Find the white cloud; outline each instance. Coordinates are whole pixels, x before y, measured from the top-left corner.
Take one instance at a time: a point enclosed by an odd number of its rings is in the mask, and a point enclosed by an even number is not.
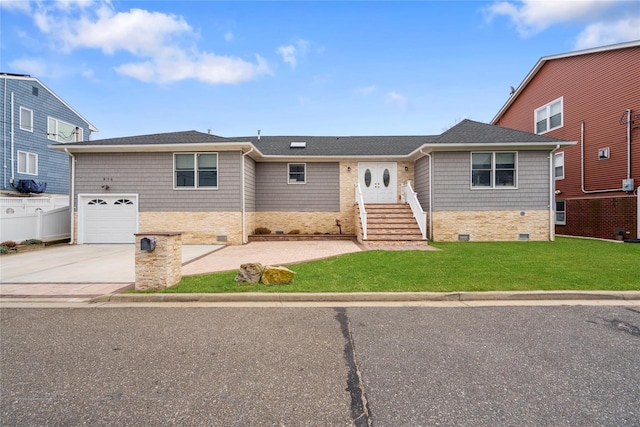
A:
[[[42,33],[46,34],[53,49],[68,53],[81,48],[98,49],[110,56],[118,52],[127,52],[139,60],[117,65],[113,68],[119,73],[147,82],[165,83],[188,79],[196,79],[207,83],[218,84],[239,83],[250,80],[259,75],[271,72],[265,60],[257,55],[254,63],[238,57],[218,56],[213,53],[201,51],[194,45],[197,35],[189,24],[180,16],[138,9],[121,12],[114,11],[110,1],[74,0],[51,2],[37,2],[37,10],[32,15],[35,23]],[[233,37],[233,33],[226,33],[225,40]]]
[[[613,44],[621,42],[640,39],[640,17],[624,19],[615,22],[600,22],[587,26],[579,35],[576,42],[576,48],[580,49]]]
[[[489,21],[498,16],[504,16],[510,19],[522,37],[530,37],[552,26],[564,23],[576,23],[586,25],[583,31],[576,37],[575,49],[582,49],[633,40],[640,39],[640,17],[638,17],[638,0],[519,0],[517,1],[497,1],[485,9]]]
[[[486,11],[490,20],[497,16],[505,16],[511,19],[521,36],[528,37],[558,23],[589,20],[597,19],[603,12],[621,1],[619,0],[525,0],[521,1],[501,1],[493,3]]]
[[[31,9],[29,1],[11,0],[0,0],[0,9],[11,10],[17,11],[25,13],[29,13]]]
[[[225,42],[226,41],[232,41],[235,37],[233,33],[231,32],[226,32],[224,35]]]
[[[276,51],[282,58],[283,62],[288,63],[292,69],[295,69],[298,63],[299,56],[304,56],[308,51],[310,46],[310,42],[303,39],[299,39],[293,44],[278,47]]]
[[[387,94],[386,98],[386,102],[393,105],[397,106],[401,110],[406,110],[408,106],[408,98],[398,92],[392,91]]]
[[[282,60],[290,65],[292,69],[295,69],[297,65],[297,50],[295,46],[291,45],[285,46],[279,46],[276,52],[282,56]]]

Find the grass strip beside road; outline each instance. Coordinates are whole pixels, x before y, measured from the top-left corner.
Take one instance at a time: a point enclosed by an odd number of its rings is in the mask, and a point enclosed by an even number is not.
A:
[[[439,251],[392,251],[370,250],[289,266],[296,274],[294,282],[288,285],[270,286],[234,282],[236,271],[184,277],[178,285],[161,291],[165,293],[291,292],[441,292],[474,291],[593,290],[621,291],[626,290],[640,290],[640,244],[623,243],[558,237],[555,242],[504,242],[432,243]]]

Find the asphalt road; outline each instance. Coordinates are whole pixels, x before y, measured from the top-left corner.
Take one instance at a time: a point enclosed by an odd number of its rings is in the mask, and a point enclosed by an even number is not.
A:
[[[3,308],[0,312],[0,426],[52,425],[169,426],[341,426],[345,425],[402,426],[640,426],[640,310],[629,307],[556,307],[493,307],[459,308],[410,307],[328,308],[91,308],[39,309]]]

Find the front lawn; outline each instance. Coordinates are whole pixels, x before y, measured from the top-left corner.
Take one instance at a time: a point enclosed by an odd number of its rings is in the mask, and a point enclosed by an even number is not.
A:
[[[564,290],[640,290],[640,244],[622,243],[558,237],[555,242],[445,243],[432,243],[440,251],[366,251],[290,266],[296,273],[294,284],[278,286],[269,286],[238,283],[234,281],[236,271],[185,277],[177,286],[161,291],[170,293],[273,292],[409,292],[502,291]]]

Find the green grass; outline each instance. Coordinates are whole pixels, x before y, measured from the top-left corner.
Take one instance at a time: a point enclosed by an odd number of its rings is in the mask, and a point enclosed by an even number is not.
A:
[[[440,251],[365,251],[289,266],[296,274],[293,284],[278,286],[267,286],[256,284],[238,284],[234,280],[237,271],[184,277],[178,285],[162,291],[168,293],[273,292],[376,292],[431,291],[435,292],[478,291],[582,290],[640,290],[640,244],[619,243],[558,237],[555,242],[447,243],[432,243]]]

